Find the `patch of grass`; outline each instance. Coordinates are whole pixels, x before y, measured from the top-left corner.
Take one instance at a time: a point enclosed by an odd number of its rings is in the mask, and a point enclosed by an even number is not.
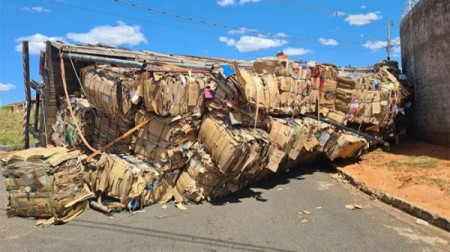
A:
[[[22,133],[23,129],[23,111],[15,112],[11,111],[9,107],[0,107],[0,118],[1,122],[0,131],[0,146],[7,145],[13,145],[9,147],[12,151],[22,147],[23,139]],[[35,143],[36,141],[30,133],[30,143]],[[31,113],[30,121],[33,121],[34,115],[34,110]]]
[[[23,114],[17,112],[13,112],[7,109],[3,108],[0,111],[1,124],[3,125],[0,128],[0,145],[7,145],[20,144],[22,141],[22,118]]]
[[[401,159],[395,160],[391,160],[388,164],[388,165],[393,166],[407,166],[411,168],[436,168],[438,163],[438,159],[425,156],[412,156]]]

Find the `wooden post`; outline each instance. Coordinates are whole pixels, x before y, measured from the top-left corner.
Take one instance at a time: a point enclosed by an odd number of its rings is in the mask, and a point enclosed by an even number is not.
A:
[[[30,75],[29,68],[29,50],[28,41],[22,41],[23,63],[23,72],[25,92],[25,104],[24,108],[23,127],[23,145],[24,149],[28,149],[29,147],[29,129],[28,127],[30,119],[31,101]]]

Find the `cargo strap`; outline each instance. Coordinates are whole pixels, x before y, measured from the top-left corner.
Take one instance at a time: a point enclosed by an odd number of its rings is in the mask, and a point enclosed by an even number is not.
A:
[[[122,140],[127,137],[135,131],[139,129],[144,126],[151,121],[150,118],[146,118],[146,119],[117,138],[111,142],[106,145],[102,147],[98,150],[96,150],[90,155],[83,160],[88,161],[90,160],[100,153],[114,145],[116,143]]]
[[[79,76],[75,68],[75,66],[72,60],[71,53],[72,52],[71,49],[69,49],[69,53],[67,54],[69,58],[69,60],[72,66],[74,73],[76,77],[81,90],[86,97],[87,97],[86,93],[84,89]],[[72,47],[68,47],[70,48]]]
[[[90,145],[84,136],[78,121],[74,113],[70,100],[67,88],[66,78],[65,71],[63,53],[61,53],[60,56],[60,64],[62,81],[64,89],[67,105],[71,115],[72,119],[83,142],[90,150],[94,152],[94,153],[99,151],[97,150]]]
[[[24,161],[23,165],[24,175],[24,185],[25,187],[29,187],[30,183],[29,182],[29,178],[27,174],[28,170],[27,169],[27,158],[25,158]],[[30,207],[28,208],[32,211],[31,212],[35,214],[36,213],[36,209],[35,208],[32,200],[31,199],[30,192],[26,192],[27,198],[27,199],[30,203]]]
[[[13,200],[14,204],[17,210],[18,208],[19,210],[19,206],[17,198],[15,196],[15,190],[10,188],[10,190]],[[9,167],[9,160],[8,158],[6,167],[8,174],[8,179],[11,187],[12,183],[12,180]]]
[[[52,213],[51,202],[51,196],[50,192],[47,193],[48,203],[48,208],[50,213]],[[47,171],[45,171],[45,179],[47,186],[49,186],[49,182],[48,175]]]
[[[256,130],[258,117],[259,109],[259,90],[257,85],[253,78],[253,76],[251,76],[252,83],[254,84],[256,92],[256,113],[255,118],[254,127]]]

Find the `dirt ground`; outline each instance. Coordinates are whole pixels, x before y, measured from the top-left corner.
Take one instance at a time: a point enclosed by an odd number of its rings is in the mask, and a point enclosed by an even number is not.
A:
[[[399,145],[392,147],[390,152],[386,152],[380,149],[364,154],[357,163],[342,162],[337,164],[342,170],[366,184],[369,188],[401,198],[411,203],[427,210],[445,217],[450,218],[450,149],[442,146],[428,144],[412,139],[407,139],[402,141]]]

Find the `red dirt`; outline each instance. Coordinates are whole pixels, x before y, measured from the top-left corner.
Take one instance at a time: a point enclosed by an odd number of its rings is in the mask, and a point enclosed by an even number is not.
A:
[[[379,149],[366,154],[362,155],[359,162],[352,164],[339,164],[342,170],[359,180],[365,182],[370,189],[389,194],[403,199],[411,203],[427,210],[450,219],[450,148],[428,144],[414,140],[409,139],[403,141],[397,146],[393,146],[391,152],[385,152]],[[415,166],[411,163],[411,159],[431,162],[430,167],[419,167]]]

